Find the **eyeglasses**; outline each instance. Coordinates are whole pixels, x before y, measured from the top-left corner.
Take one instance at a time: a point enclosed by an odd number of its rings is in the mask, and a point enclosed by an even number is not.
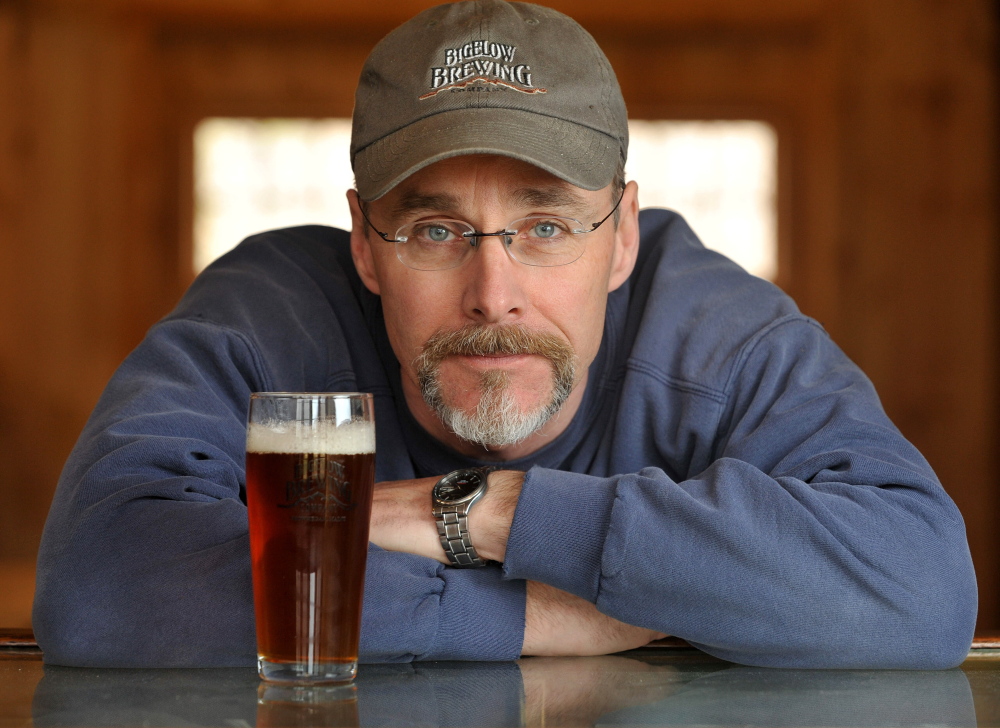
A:
[[[502,230],[490,233],[476,231],[472,225],[464,221],[449,219],[424,220],[403,225],[392,239],[377,229],[361,208],[362,215],[372,230],[385,241],[394,243],[397,257],[403,264],[413,269],[430,271],[451,269],[462,265],[479,246],[483,238],[492,237],[500,238],[508,255],[514,260],[526,265],[548,267],[571,264],[582,256],[585,245],[585,235],[596,230],[618,210],[624,191],[607,216],[587,228],[579,220],[559,216],[537,215],[512,221]]]

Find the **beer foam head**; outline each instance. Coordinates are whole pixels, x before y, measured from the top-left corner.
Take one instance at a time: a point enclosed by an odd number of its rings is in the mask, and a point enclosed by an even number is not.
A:
[[[375,431],[373,422],[355,421],[340,424],[328,421],[306,423],[292,422],[272,423],[252,423],[248,426],[247,451],[259,453],[348,455],[375,453]]]

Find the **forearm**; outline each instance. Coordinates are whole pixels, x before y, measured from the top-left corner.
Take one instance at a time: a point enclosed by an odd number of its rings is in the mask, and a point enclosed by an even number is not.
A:
[[[66,525],[66,534],[57,547],[46,542],[39,556],[39,574],[33,619],[36,635],[50,664],[97,667],[198,667],[251,666],[255,660],[254,617],[245,508],[238,500],[187,502],[151,498],[132,501],[113,509],[95,510],[75,523],[56,521],[53,526]]]
[[[774,479],[744,462],[721,460],[696,479],[678,484],[656,469],[608,478],[596,478],[557,471],[529,471],[511,532],[504,568],[507,577],[543,581],[581,597],[617,619],[682,637],[727,660],[772,666],[845,667],[941,667],[961,659],[971,637],[969,571],[961,526],[945,513],[935,520],[935,503],[914,488],[876,488],[830,483],[818,487],[788,478]]]
[[[497,566],[475,569],[453,569],[426,558],[405,553],[391,552],[372,547],[368,555],[362,623],[360,657],[363,662],[393,662],[417,660],[510,660],[519,656],[523,638],[525,591],[523,581],[503,579]]]
[[[540,582],[527,582],[524,641],[522,655],[550,656],[601,655],[636,648],[667,635],[647,629],[626,624],[599,612],[595,605],[581,598]]]
[[[450,564],[443,550],[431,508],[431,490],[439,478],[433,477],[414,480],[377,483],[375,490],[369,539],[385,550],[410,553],[434,559],[444,564]],[[469,529],[474,546],[481,557],[487,560],[500,562],[504,560],[507,540],[524,474],[518,471],[496,471],[489,475],[487,492],[471,509],[468,520]]]
[[[590,655],[610,653],[640,646],[663,635],[654,631],[625,624],[599,612],[593,604],[581,598],[542,583],[530,582],[527,587],[522,655]],[[371,541],[385,549],[428,557],[447,564],[430,508],[430,492],[437,478],[379,484],[376,490],[372,520]],[[487,560],[500,562],[504,559],[510,527],[524,475],[515,471],[498,471],[490,474],[488,492],[474,506],[469,517],[469,530],[478,553]],[[442,573],[465,574],[467,579],[474,578],[476,570],[444,569]],[[465,599],[477,598],[470,592]],[[491,609],[491,605],[485,603],[482,608]],[[398,622],[390,619],[387,624]]]

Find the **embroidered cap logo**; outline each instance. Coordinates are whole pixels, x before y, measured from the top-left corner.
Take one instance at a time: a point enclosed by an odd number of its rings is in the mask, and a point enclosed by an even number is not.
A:
[[[546,89],[535,87],[533,83],[531,67],[523,63],[515,63],[516,46],[485,40],[476,40],[455,48],[449,48],[444,51],[443,65],[430,68],[430,91],[418,97],[421,100],[431,98],[444,91],[458,91],[475,89],[506,88],[529,94],[546,93]]]

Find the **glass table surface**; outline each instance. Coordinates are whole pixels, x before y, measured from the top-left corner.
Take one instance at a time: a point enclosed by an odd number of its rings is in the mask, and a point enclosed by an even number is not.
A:
[[[741,666],[716,659],[693,649],[646,649],[606,657],[529,658],[507,663],[428,662],[400,664],[362,665],[354,688],[276,688],[260,682],[254,669],[86,669],[42,665],[40,653],[15,649],[0,650],[0,728],[16,726],[344,726],[1000,726],[1000,650],[975,650],[960,668],[945,671],[783,670]]]

